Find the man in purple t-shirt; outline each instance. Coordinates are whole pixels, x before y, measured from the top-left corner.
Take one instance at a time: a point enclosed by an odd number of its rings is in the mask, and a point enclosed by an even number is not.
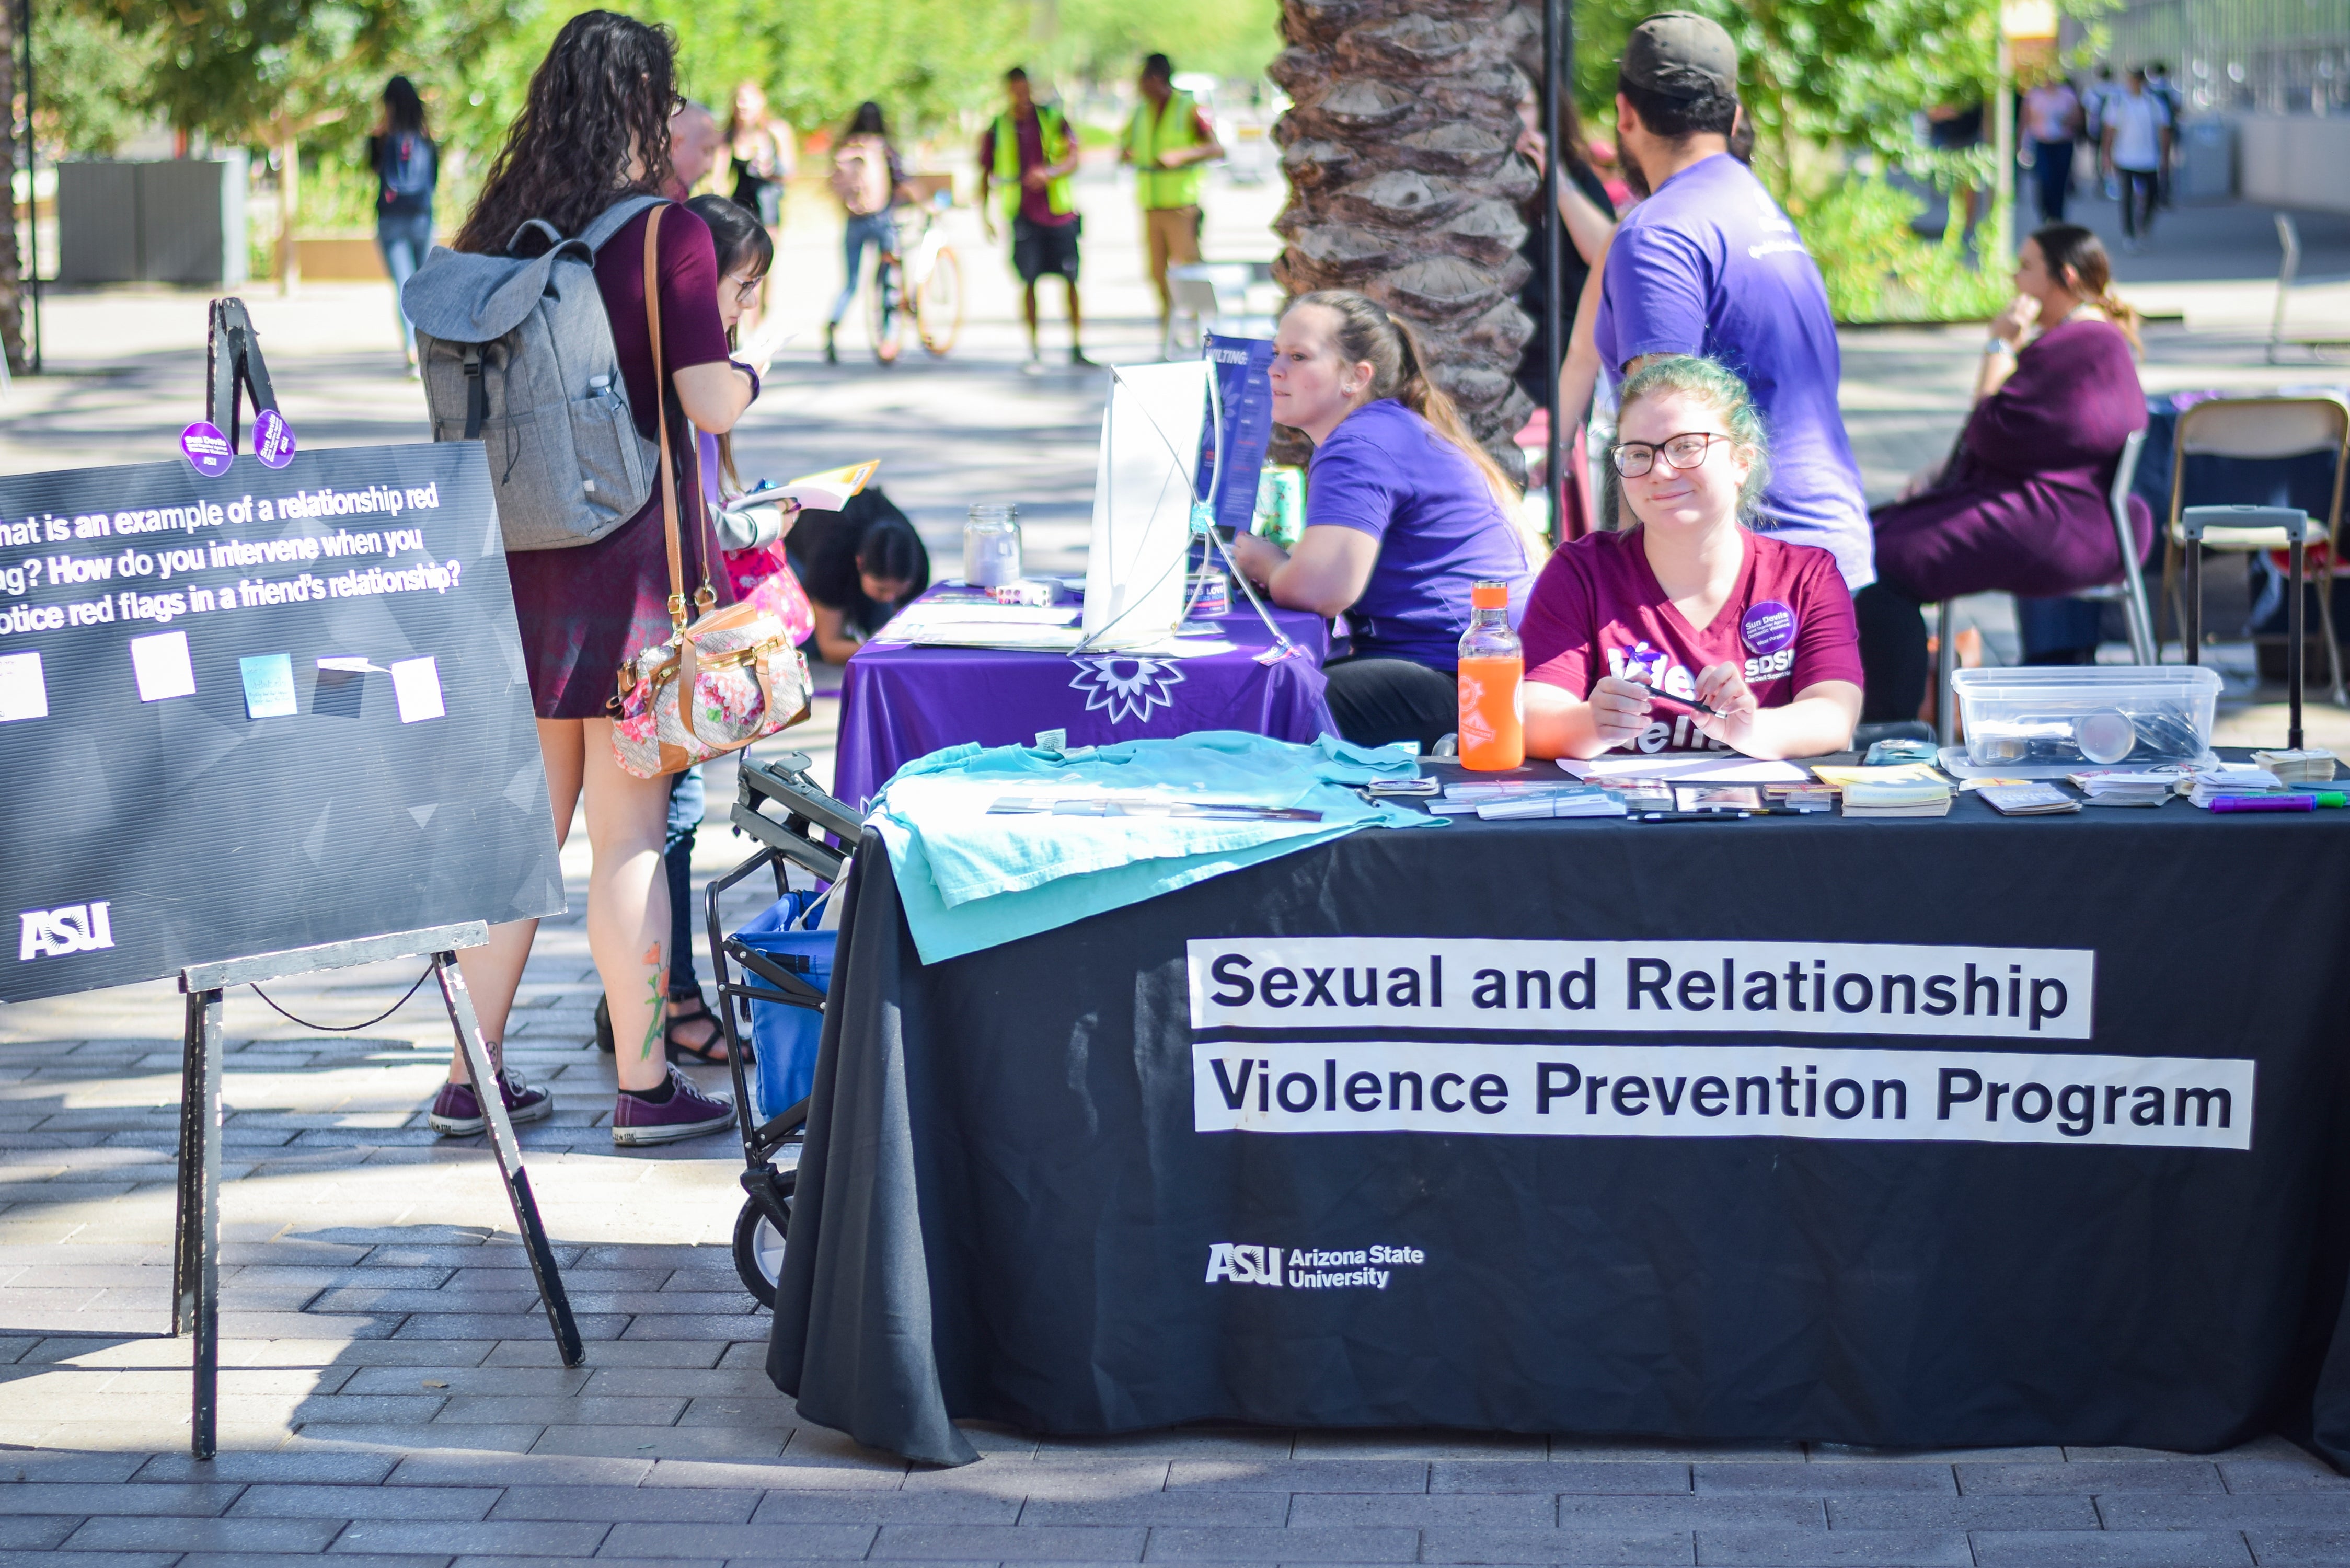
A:
[[[1628,36],[1618,71],[1618,141],[1627,166],[1653,193],[1622,220],[1608,251],[1595,342],[1612,381],[1654,355],[1686,354],[1716,358],[1746,380],[1770,435],[1771,470],[1756,523],[1783,539],[1830,549],[1849,587],[1856,590],[1874,580],[1872,537],[1861,481],[1839,411],[1840,356],[1824,284],[1797,232],[1750,170],[1727,151],[1739,110],[1736,47],[1721,26],[1689,12],[1666,12],[1647,18]]]

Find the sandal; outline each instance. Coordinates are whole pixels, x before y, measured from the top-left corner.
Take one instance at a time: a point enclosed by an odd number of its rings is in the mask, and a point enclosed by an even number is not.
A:
[[[664,1031],[666,1052],[671,1060],[690,1059],[709,1065],[724,1065],[728,1058],[723,1054],[723,1028],[719,1026],[698,1046],[677,1037],[676,1031],[680,1024],[692,1024],[707,1018],[715,1026],[718,1021],[708,1008],[705,999],[698,987],[689,997],[672,999]],[[594,1017],[597,1047],[605,1054],[614,1054],[616,1049],[607,997],[599,997]],[[675,1011],[681,1003],[690,1003],[695,1011],[684,1013]],[[753,1059],[746,1044],[745,1064]]]
[[[664,1043],[670,1061],[688,1060],[708,1065],[727,1065],[724,1031],[698,986],[689,996],[671,998],[664,1023]],[[710,1033],[699,1045],[680,1038],[677,1033],[681,1025],[691,1025],[704,1022],[710,1023]],[[680,1011],[690,1005],[691,1012]]]

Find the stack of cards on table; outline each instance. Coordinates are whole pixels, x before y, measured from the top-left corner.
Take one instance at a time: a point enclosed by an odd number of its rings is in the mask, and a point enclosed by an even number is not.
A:
[[[1488,820],[1541,819],[1624,815],[1626,808],[1618,795],[1596,784],[1564,782],[1503,780],[1481,783],[1464,783],[1446,786],[1441,798],[1427,802],[1429,810],[1439,815],[1475,815]]]
[[[1372,799],[1434,797],[1439,794],[1440,787],[1437,779],[1422,775],[1408,779],[1386,779],[1373,780],[1363,787],[1363,793]]]
[[[2079,812],[2082,802],[2050,783],[2036,782],[1982,785],[1976,790],[1977,795],[2004,815],[2051,815]]]
[[[2184,774],[2177,768],[2163,767],[2134,770],[2093,770],[2068,775],[2068,781],[2083,792],[2085,805],[2099,807],[2158,807],[2174,794]]]
[[[1932,778],[1884,781],[1863,779],[1844,784],[1842,814],[1847,817],[1936,817],[1948,815],[1952,801],[1952,789],[1947,781]]]
[[[2190,805],[2207,809],[2214,798],[2220,795],[2251,795],[2282,793],[2282,785],[2277,775],[2264,768],[2250,764],[2221,763],[2217,766],[2195,769]]]
[[[1773,806],[1785,810],[1802,813],[1825,813],[1834,810],[1837,797],[1837,790],[1825,784],[1768,784],[1763,787],[1763,793]]]
[[[2334,779],[2337,759],[2331,751],[2316,748],[2300,750],[2256,751],[2252,753],[2253,763],[2271,772],[2285,785],[2326,782]]]

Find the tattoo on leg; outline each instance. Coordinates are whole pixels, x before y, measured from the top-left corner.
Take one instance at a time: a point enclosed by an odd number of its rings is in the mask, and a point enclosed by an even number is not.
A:
[[[640,1060],[650,1060],[663,1034],[667,995],[667,969],[662,963],[660,942],[656,941],[648,950],[643,961],[650,966],[648,1000],[651,1010],[650,1020],[640,1048]]]

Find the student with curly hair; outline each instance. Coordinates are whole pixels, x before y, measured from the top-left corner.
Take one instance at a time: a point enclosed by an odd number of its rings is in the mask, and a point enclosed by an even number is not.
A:
[[[705,1096],[667,1063],[662,1046],[672,935],[662,856],[671,780],[634,778],[616,763],[606,707],[621,661],[671,636],[667,534],[658,493],[635,517],[594,544],[512,554],[508,566],[558,841],[583,799],[592,853],[586,914],[589,945],[608,996],[618,1048],[613,1141],[628,1147],[719,1132],[732,1124],[732,1106]],[[615,201],[660,192],[671,177],[671,119],[677,107],[671,33],[609,11],[577,15],[556,36],[454,249],[503,254],[526,220],[542,219],[564,234],[577,234]],[[667,400],[674,469],[690,506],[699,464],[688,424],[715,434],[730,431],[758,392],[755,374],[733,362],[716,297],[719,276],[711,233],[698,215],[663,203],[634,217],[598,252],[594,269],[635,421],[647,441],[656,439],[658,399]],[[461,955],[484,1035],[496,1052],[535,934],[535,920],[493,927],[488,945]],[[450,1137],[482,1131],[483,1112],[459,1057],[429,1119]],[[655,264],[665,377],[657,384],[646,297],[646,233],[658,213]],[[550,1097],[502,1068],[504,1104],[517,1121],[550,1113]],[[687,580],[701,579],[699,530],[683,530]]]

